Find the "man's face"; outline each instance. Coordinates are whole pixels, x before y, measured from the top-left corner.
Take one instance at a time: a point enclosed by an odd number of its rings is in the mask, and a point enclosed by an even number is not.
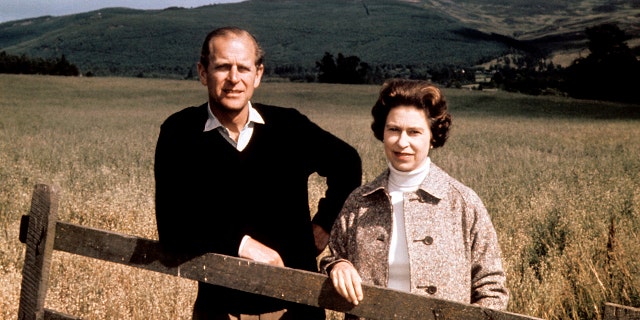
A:
[[[199,62],[198,67],[201,83],[208,87],[209,100],[213,107],[222,111],[238,112],[247,107],[255,89],[259,86],[263,72],[263,65],[256,67],[255,44],[251,39],[245,36],[240,37],[231,35],[212,39],[210,43],[210,63],[206,69]]]

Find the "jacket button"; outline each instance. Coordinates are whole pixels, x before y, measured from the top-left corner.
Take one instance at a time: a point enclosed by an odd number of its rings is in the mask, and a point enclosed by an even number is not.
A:
[[[436,293],[437,291],[437,287],[435,286],[429,286],[426,288],[426,292],[429,294],[433,294],[432,295]]]
[[[433,238],[429,236],[426,236],[424,239],[420,240],[414,240],[414,242],[422,242],[426,245],[430,245],[433,244]]]

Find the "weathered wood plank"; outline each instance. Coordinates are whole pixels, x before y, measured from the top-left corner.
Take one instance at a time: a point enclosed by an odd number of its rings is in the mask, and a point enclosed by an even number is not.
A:
[[[605,303],[604,314],[604,320],[640,320],[640,308],[636,308],[612,303]]]
[[[354,307],[336,293],[329,279],[322,274],[287,268],[282,268],[233,257],[215,254],[208,254],[195,257],[173,256],[164,252],[157,241],[56,221],[58,199],[57,188],[38,184],[34,191],[30,215],[22,220],[20,239],[27,244],[20,305],[19,319],[79,319],[75,317],[44,308],[44,300],[47,289],[51,256],[54,249],[92,258],[163,273],[188,279],[205,282],[290,301],[366,317],[388,319],[502,319],[506,320],[537,319],[532,317],[415,295],[379,287],[364,285],[366,299],[359,305]]]
[[[365,285],[363,289],[366,299],[357,306],[353,306],[336,293],[328,277],[322,274],[287,268],[276,267],[239,258],[215,254],[208,254],[196,257],[181,257],[168,255],[162,251],[157,241],[60,222],[58,222],[56,228],[55,249],[71,253],[167,274],[193,280],[205,282],[294,302],[367,317],[387,319],[502,319],[506,320],[527,319],[537,319],[528,316],[488,309],[470,305],[415,295],[379,287]]]
[[[58,193],[56,188],[41,184],[34,186],[30,211],[28,218],[21,220],[21,224],[26,224],[27,226],[21,225],[21,233],[20,238],[26,243],[25,258],[22,274],[21,290],[19,303],[18,318],[22,320],[40,319],[44,318],[44,303],[48,287],[49,273],[53,251],[58,202]]]
[[[66,314],[53,310],[45,308],[44,311],[44,320],[81,320],[82,318]]]

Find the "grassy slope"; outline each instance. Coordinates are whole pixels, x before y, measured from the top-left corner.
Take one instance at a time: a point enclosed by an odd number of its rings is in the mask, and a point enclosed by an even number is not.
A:
[[[259,1],[255,0],[235,4],[215,5],[191,9],[174,9],[155,11],[142,11],[117,8],[61,17],[48,17],[11,23],[0,24],[0,47],[11,53],[26,53],[33,56],[58,57],[63,54],[85,72],[92,71],[97,74],[120,74],[131,76],[138,72],[185,75],[197,59],[202,38],[211,29],[219,26],[233,24],[253,30],[266,49],[269,66],[292,64],[312,68],[325,52],[355,55],[369,63],[429,64],[473,64],[482,58],[493,57],[502,53],[507,48],[504,44],[493,38],[466,32],[465,25],[429,7],[400,1],[374,0],[364,2],[335,0],[321,1]]]
[[[401,1],[391,0],[348,1],[340,0],[314,1],[253,0],[240,3],[208,6],[192,9],[175,8],[148,11],[113,8],[62,17],[44,17],[0,24],[0,48],[11,53],[25,53],[31,56],[58,57],[63,54],[84,72],[90,71],[98,75],[135,75],[184,77],[195,64],[202,36],[214,27],[231,24],[248,28],[256,33],[268,52],[268,66],[297,65],[312,69],[325,52],[360,56],[364,62],[437,66],[443,64],[471,65],[500,55],[509,47],[542,49],[566,56],[562,64],[570,63],[584,47],[584,28],[604,22],[615,22],[632,37],[630,44],[637,47],[640,37],[636,28],[640,14],[640,6],[637,1],[603,4],[594,0],[585,0],[569,2],[539,1],[533,4],[529,1],[472,0],[468,1],[432,0]],[[513,38],[524,41],[518,44]]]
[[[58,57],[63,54],[84,72],[90,71],[98,75],[118,75],[133,76],[137,74],[184,77],[195,64],[202,36],[214,27],[230,24],[246,27],[255,32],[268,54],[268,66],[297,65],[312,69],[325,52],[359,56],[364,62],[437,66],[441,64],[469,65],[501,55],[508,47],[544,49],[557,54],[568,53],[575,59],[584,45],[584,28],[604,22],[616,22],[635,39],[640,38],[636,27],[640,14],[637,2],[622,2],[603,5],[593,0],[567,2],[539,1],[534,4],[528,1],[471,0],[465,2],[445,0],[398,1],[392,0],[346,1],[342,0],[315,1],[253,0],[240,3],[208,6],[192,9],[174,8],[148,11],[113,8],[62,17],[44,17],[0,24],[0,48],[11,53],[25,53],[31,56]],[[512,38],[525,41],[520,44]]]
[[[458,20],[485,32],[493,32],[514,37],[521,40],[567,34],[574,32],[583,32],[586,27],[607,22],[616,22],[620,24],[621,29],[626,30],[636,37],[640,36],[639,31],[634,26],[638,20],[640,12],[640,3],[636,1],[628,1],[606,2],[595,0],[567,1],[538,1],[534,2],[527,0],[471,0],[463,1],[441,0],[423,0],[426,2],[454,17]]]

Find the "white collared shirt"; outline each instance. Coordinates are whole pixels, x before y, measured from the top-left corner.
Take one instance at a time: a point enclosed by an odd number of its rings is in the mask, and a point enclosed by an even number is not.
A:
[[[248,120],[239,135],[237,142],[232,139],[227,128],[223,126],[219,120],[212,113],[210,105],[208,105],[208,118],[205,124],[204,132],[210,131],[215,129],[233,146],[239,151],[242,151],[248,144],[251,138],[254,128],[255,123],[265,124],[264,120],[258,112],[252,107],[251,102],[249,102],[249,115]]]

